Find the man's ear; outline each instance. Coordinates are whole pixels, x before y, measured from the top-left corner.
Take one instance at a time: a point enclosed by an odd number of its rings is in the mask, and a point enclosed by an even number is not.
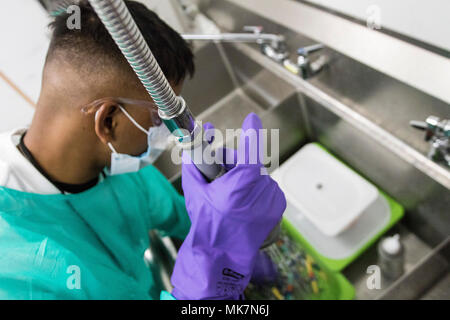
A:
[[[105,145],[115,140],[115,130],[117,126],[117,115],[120,110],[117,103],[111,100],[103,102],[96,112],[95,117],[95,132],[99,138]]]

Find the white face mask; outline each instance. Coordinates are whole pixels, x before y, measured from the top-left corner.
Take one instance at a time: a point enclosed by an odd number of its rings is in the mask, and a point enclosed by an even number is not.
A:
[[[122,154],[117,152],[110,142],[108,145],[112,152],[111,157],[111,165],[107,173],[110,175],[115,175],[133,172],[137,172],[144,167],[154,163],[156,160],[166,148],[169,142],[169,138],[171,134],[167,127],[162,123],[158,126],[151,127],[149,130],[146,130],[134,120],[122,106],[119,106],[120,110],[124,113],[137,128],[147,134],[148,138],[148,147],[146,152],[139,156],[133,156],[126,154]]]

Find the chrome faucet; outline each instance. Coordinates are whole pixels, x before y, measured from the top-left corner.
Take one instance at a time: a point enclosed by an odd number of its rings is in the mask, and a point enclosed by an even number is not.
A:
[[[300,76],[304,79],[310,78],[320,72],[329,62],[328,56],[324,55],[319,55],[316,59],[311,59],[311,55],[323,49],[325,45],[319,44],[312,45],[300,48],[297,51],[297,61],[294,62],[289,59],[286,59],[282,62],[286,69],[287,69],[293,73]]]
[[[436,162],[441,162],[445,164],[450,168],[450,120],[445,119],[441,119],[435,116],[430,116],[424,121],[410,121],[410,125],[415,128],[421,130],[425,131],[425,141],[430,141],[430,149],[428,153],[428,158],[429,158]]]
[[[325,55],[321,55],[312,61],[310,56],[324,48],[323,44],[315,44],[297,49],[297,61],[294,62],[289,59],[289,53],[286,44],[284,35],[263,33],[263,27],[259,26],[245,26],[243,30],[248,32],[244,33],[229,33],[207,34],[183,34],[182,37],[186,40],[199,40],[208,41],[231,42],[252,42],[260,44],[261,52],[273,60],[283,65],[288,70],[295,74],[300,76],[304,79],[310,78],[322,70],[329,62],[329,58]]]
[[[304,79],[309,78],[315,75],[321,71],[329,62],[329,58],[325,55],[319,55],[315,60],[311,60],[310,55],[323,49],[325,45],[321,44],[315,44],[301,48],[300,47],[297,51],[298,56],[297,63],[301,70],[301,74]]]
[[[286,48],[285,37],[281,35],[273,34],[263,33],[263,27],[259,26],[244,26],[244,33],[231,33],[209,34],[183,34],[182,37],[186,40],[203,40],[208,41],[231,42],[253,42],[259,44],[263,53],[272,59],[280,63],[282,63],[289,55]]]

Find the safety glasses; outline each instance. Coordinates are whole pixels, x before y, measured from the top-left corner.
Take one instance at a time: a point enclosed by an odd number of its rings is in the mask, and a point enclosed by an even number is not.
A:
[[[94,101],[91,103],[83,107],[81,110],[84,114],[89,114],[97,112],[104,103],[113,101],[125,109],[129,107],[134,108],[134,107],[147,109],[149,111],[153,125],[154,126],[159,126],[162,122],[158,114],[158,109],[155,103],[151,101],[134,99],[118,97],[106,97]]]

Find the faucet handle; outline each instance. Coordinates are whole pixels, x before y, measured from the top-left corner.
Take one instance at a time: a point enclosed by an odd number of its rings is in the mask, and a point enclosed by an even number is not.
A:
[[[438,127],[440,120],[440,118],[436,116],[429,116],[426,120],[426,122],[429,128],[434,130]]]
[[[423,121],[412,120],[411,122],[410,120],[410,126],[411,126],[416,129],[423,131],[426,131],[425,137],[425,141],[429,141],[433,136],[434,134],[432,130],[430,130],[430,129],[427,122]]]
[[[425,121],[411,120],[409,123],[413,128],[424,131],[426,130],[428,126],[426,122]]]
[[[316,44],[312,45],[303,47],[297,49],[297,54],[301,56],[305,57],[315,52],[322,50],[324,47],[324,45],[322,44]]]
[[[430,116],[424,121],[410,121],[410,125],[415,128],[426,131],[425,138],[426,142],[431,140],[430,149],[428,153],[428,158],[438,163],[442,162],[450,168],[450,120],[444,119],[441,120],[439,117],[434,116]]]
[[[321,55],[314,61],[310,61],[309,55],[323,49],[325,45],[318,43],[320,44],[316,44],[299,48],[297,50],[297,65],[301,70],[301,76],[305,79],[315,75],[321,71],[329,62],[329,57],[325,55]]]
[[[410,121],[410,125],[415,128],[421,130],[426,131],[425,140],[428,141],[435,136],[438,137],[450,137],[450,120],[442,120],[438,117],[434,116],[430,116],[424,121],[418,121],[414,120]]]
[[[258,34],[262,33],[263,29],[263,27],[261,26],[244,26],[243,29],[243,31],[251,32],[257,34]]]

